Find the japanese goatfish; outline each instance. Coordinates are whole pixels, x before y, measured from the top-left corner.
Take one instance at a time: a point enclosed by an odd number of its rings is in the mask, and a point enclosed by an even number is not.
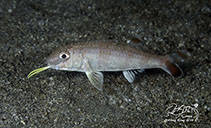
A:
[[[163,69],[166,72],[172,76],[176,77],[180,77],[184,75],[183,70],[179,67],[178,63],[183,63],[186,57],[190,56],[190,53],[185,50],[169,55],[156,55],[144,52],[137,48],[122,44],[117,43],[114,41],[94,41],[96,42],[73,43],[64,47],[59,48],[52,53],[46,60],[45,63],[47,66],[35,70],[29,73],[27,77],[29,78],[34,75],[49,68],[59,70],[72,71],[85,72],[91,84],[99,90],[102,91],[103,87],[103,82],[104,77],[102,72],[106,71],[111,72],[122,71],[124,76],[129,83],[133,83],[137,74],[142,72],[146,69],[157,68]]]

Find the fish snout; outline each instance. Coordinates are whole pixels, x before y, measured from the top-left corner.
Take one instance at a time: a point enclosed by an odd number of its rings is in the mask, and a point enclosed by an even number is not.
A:
[[[44,63],[45,64],[49,66],[53,66],[59,64],[60,63],[60,59],[56,57],[52,58],[47,58]]]

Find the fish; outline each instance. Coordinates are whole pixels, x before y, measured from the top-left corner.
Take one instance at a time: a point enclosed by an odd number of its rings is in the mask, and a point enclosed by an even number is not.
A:
[[[27,77],[29,78],[38,73],[51,68],[52,69],[70,71],[84,72],[88,78],[91,84],[96,88],[101,91],[103,90],[104,77],[102,72],[115,72],[122,71],[124,76],[129,83],[133,83],[137,74],[142,73],[145,69],[158,68],[163,70],[169,74],[174,77],[180,77],[184,76],[184,72],[179,65],[180,63],[184,63],[185,59],[192,55],[186,50],[166,55],[158,55],[145,52],[139,49],[140,48],[133,47],[127,44],[119,43],[112,41],[108,41],[94,41],[86,42],[72,43],[63,47],[58,48],[49,55],[45,61],[46,67],[39,68],[29,73]]]

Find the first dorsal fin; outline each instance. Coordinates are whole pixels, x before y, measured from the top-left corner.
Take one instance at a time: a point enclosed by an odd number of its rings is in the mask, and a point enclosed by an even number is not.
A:
[[[136,45],[134,44],[138,45],[136,44],[142,42],[141,39],[140,35],[134,34],[136,35],[128,35],[127,38],[127,43],[130,44],[128,43],[133,44]]]

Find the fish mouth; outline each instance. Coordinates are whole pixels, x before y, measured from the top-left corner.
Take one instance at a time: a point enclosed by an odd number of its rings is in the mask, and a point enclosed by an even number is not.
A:
[[[34,70],[30,72],[27,76],[28,79],[34,75],[48,69],[52,67],[50,66],[45,66],[47,67],[42,67]]]

